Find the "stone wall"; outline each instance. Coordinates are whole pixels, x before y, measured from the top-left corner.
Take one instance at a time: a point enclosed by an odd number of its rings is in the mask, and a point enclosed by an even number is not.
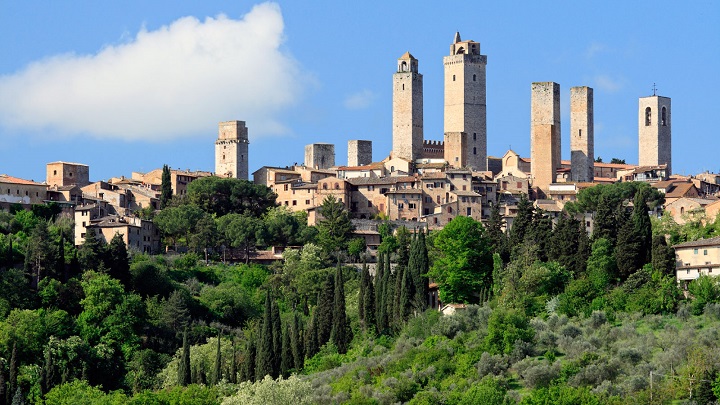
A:
[[[592,182],[594,177],[594,122],[593,89],[588,87],[573,87],[570,91],[570,133],[571,155],[571,181],[582,182]]]
[[[232,177],[247,180],[249,176],[248,163],[248,146],[249,144],[248,131],[244,121],[228,121],[219,123],[218,138],[215,143],[215,171],[216,175],[224,177]]]
[[[533,186],[547,192],[549,184],[555,182],[556,171],[561,165],[560,108],[560,85],[553,82],[536,82],[531,84],[531,171],[533,179]]]
[[[305,166],[308,167],[318,169],[327,169],[335,166],[335,155],[334,144],[322,143],[313,143],[305,146]]]
[[[348,140],[348,167],[363,166],[372,163],[372,141],[366,140]]]
[[[671,99],[667,97],[657,96],[639,98],[639,108],[638,112],[639,120],[639,166],[654,166],[662,164],[667,164],[667,175],[672,175],[671,122]],[[663,107],[665,110],[665,115],[663,118]]]
[[[407,53],[399,59],[398,71],[393,76],[393,111],[392,120],[393,124],[392,137],[392,156],[413,161],[421,157],[423,145],[423,76],[417,71],[417,60]],[[404,61],[409,68],[401,67]]]

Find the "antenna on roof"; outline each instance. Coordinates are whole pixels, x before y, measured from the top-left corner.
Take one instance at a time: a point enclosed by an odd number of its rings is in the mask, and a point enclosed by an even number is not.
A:
[[[654,96],[658,95],[656,94],[657,90],[656,85],[657,84],[653,83],[653,96]]]

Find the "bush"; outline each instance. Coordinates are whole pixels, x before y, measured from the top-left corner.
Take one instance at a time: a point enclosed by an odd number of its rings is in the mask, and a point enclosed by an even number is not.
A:
[[[311,401],[312,387],[310,383],[293,375],[286,379],[280,377],[275,381],[267,375],[263,380],[254,383],[244,382],[239,384],[237,393],[223,401],[221,405],[311,405]]]
[[[504,385],[500,383],[501,380],[489,376],[487,376],[477,383],[472,385],[464,394],[458,404],[459,405],[472,405],[476,404],[495,405],[502,405],[507,391]]]
[[[559,362],[552,364],[543,363],[542,363],[528,367],[521,375],[521,376],[526,387],[533,388],[546,387],[550,385],[553,380],[557,379],[560,375],[560,367]]]

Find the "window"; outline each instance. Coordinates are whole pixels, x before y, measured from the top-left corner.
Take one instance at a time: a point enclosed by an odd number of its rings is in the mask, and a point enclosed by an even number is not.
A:
[[[516,188],[521,189],[522,187],[522,182],[516,182]]]
[[[473,133],[473,139],[475,142],[476,138],[477,140],[476,133]]]
[[[434,224],[438,225],[436,224],[438,224],[438,218],[436,217],[434,217]]]
[[[440,204],[441,202],[441,198],[438,194],[437,199],[437,204]]]
[[[454,74],[452,77],[453,82],[454,81],[456,80],[456,76]]]
[[[293,200],[292,203],[293,206],[296,206],[297,204],[297,200]]]
[[[698,250],[699,251],[697,248],[693,250],[693,254],[698,254]]]
[[[704,253],[703,253],[706,257],[708,254],[708,250],[706,249],[704,249]]]
[[[308,205],[310,205],[310,200],[305,200],[305,204]]]
[[[327,183],[323,183],[323,189],[326,190],[327,190],[328,186],[327,188]]]
[[[404,208],[404,204],[403,203],[399,203],[398,205],[398,209],[401,210],[405,209]]]
[[[54,170],[53,173],[53,175],[57,175],[57,170]]]
[[[287,185],[286,183],[284,186],[284,191],[288,191],[289,187],[288,183]]]
[[[425,197],[425,201],[426,203],[430,203],[432,202],[432,198],[428,196]]]
[[[448,206],[447,208],[447,212],[451,214],[453,211],[451,206]]]
[[[424,215],[429,215],[429,209],[427,208],[426,207],[423,211]]]
[[[471,216],[472,210],[472,208],[471,207],[467,207],[466,210],[466,214],[467,216]]]
[[[367,206],[368,207],[372,207],[372,202],[369,200],[368,199]]]
[[[463,191],[466,191],[466,185],[463,185],[462,188]]]
[[[476,147],[473,147],[473,154],[476,155],[477,153]]]
[[[367,188],[368,191],[374,191],[374,187],[375,189],[374,185],[368,185]]]
[[[473,82],[477,81],[476,80],[476,76],[477,75],[473,74]]]
[[[402,84],[402,90],[406,89],[405,88],[404,84]]]
[[[408,208],[412,210],[415,209],[416,209],[416,204],[412,203],[409,203],[408,206]]]
[[[666,106],[665,108],[663,105],[661,112],[661,125],[663,126],[667,126]]]
[[[335,189],[338,190],[340,189],[339,183],[336,182],[335,185]]]
[[[651,108],[649,107],[648,106],[645,110],[645,126],[650,126],[651,124]]]

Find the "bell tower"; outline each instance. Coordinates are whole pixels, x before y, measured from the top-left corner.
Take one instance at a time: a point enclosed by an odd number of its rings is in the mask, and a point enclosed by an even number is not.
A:
[[[215,143],[215,175],[222,177],[230,177],[248,180],[248,129],[245,125],[245,121],[228,121],[219,123],[219,133],[218,138]]]
[[[397,60],[397,71],[393,76],[393,148],[392,153],[393,157],[399,157],[413,162],[421,157],[423,148],[423,77],[418,71],[418,61],[408,51]]]
[[[639,98],[639,109],[638,113],[639,123],[639,166],[653,166],[667,164],[666,177],[672,174],[671,160],[672,156],[671,151],[671,98],[655,95]]]
[[[467,141],[464,145],[463,156],[466,165],[473,169],[482,171],[487,170],[487,140],[486,107],[486,75],[487,55],[480,55],[480,43],[470,40],[462,41],[457,31],[450,47],[450,55],[443,58],[445,76],[444,105],[444,133],[458,133],[463,132],[467,134]]]

